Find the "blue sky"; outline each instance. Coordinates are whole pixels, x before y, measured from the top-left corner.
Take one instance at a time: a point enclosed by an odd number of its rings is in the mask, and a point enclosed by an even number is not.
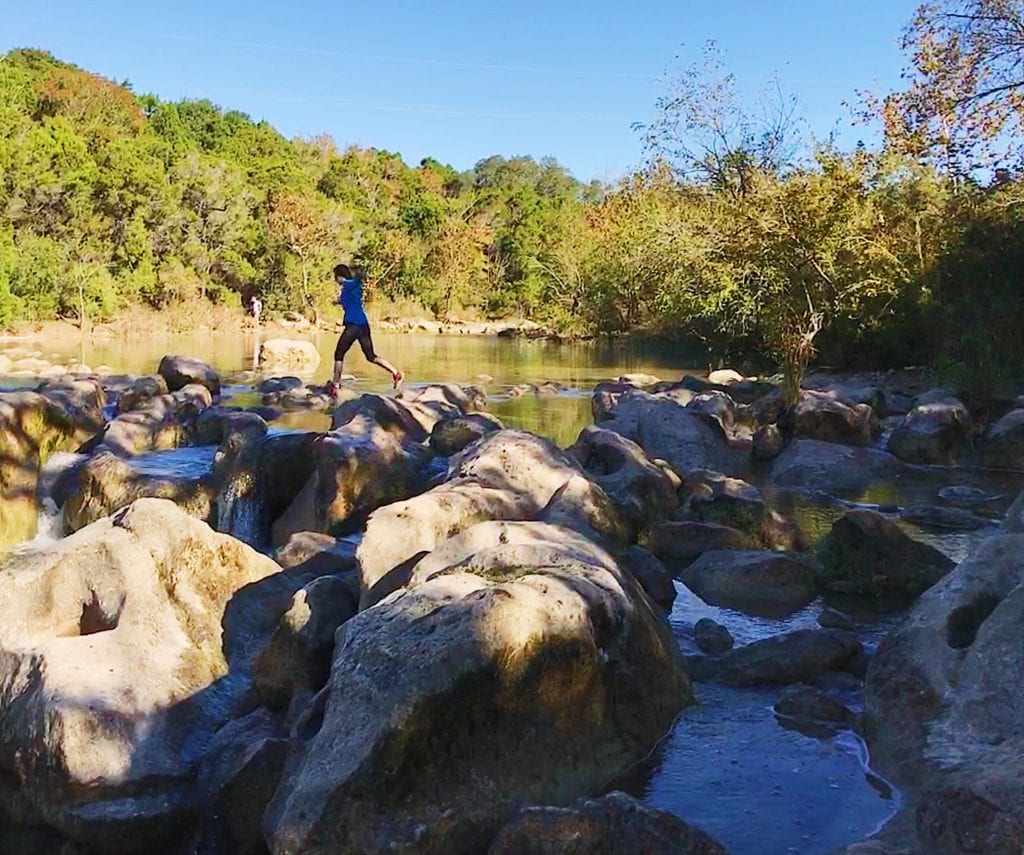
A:
[[[0,0],[0,50],[35,46],[110,78],[129,79],[137,92],[153,92],[164,98],[204,97],[272,123],[287,136],[328,133],[338,141],[399,151],[410,164],[430,155],[464,170],[489,154],[554,156],[582,179],[613,180],[642,162],[642,145],[631,123],[651,120],[656,98],[667,90],[663,74],[677,55],[695,58],[706,39],[716,39],[743,88],[753,94],[776,72],[800,101],[809,129],[820,138],[834,131],[849,146],[871,131],[850,127],[849,111],[841,104],[859,89],[887,89],[897,84],[902,63],[897,37],[916,6],[915,0],[789,0],[785,2],[658,0],[567,2],[531,0],[512,3],[393,0],[328,2],[249,0],[135,0]]]

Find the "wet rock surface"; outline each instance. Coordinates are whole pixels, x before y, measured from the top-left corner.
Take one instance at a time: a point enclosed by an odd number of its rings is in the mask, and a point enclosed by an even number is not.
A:
[[[766,617],[784,617],[808,605],[817,594],[817,583],[814,565],[805,558],[793,554],[747,550],[716,550],[706,552],[681,573],[680,579],[691,590],[708,603]]]
[[[532,807],[523,809],[500,831],[488,850],[488,855],[561,855],[570,851],[579,855],[610,855],[626,851],[657,855],[726,855],[726,850],[711,837],[664,811],[652,810],[624,793],[614,792],[599,799],[581,801],[568,808],[548,807]]]
[[[892,521],[881,514],[866,510],[855,510],[847,513],[835,523],[829,535],[822,541],[817,550],[821,582],[829,590],[878,596],[890,596],[909,601],[939,581],[954,565],[953,561],[930,545],[914,540]]]

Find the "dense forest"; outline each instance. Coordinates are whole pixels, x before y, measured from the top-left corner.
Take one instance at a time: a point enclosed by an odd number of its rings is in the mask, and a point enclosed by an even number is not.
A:
[[[54,317],[104,319],[131,307],[233,306],[258,293],[270,310],[296,310],[317,317],[335,297],[328,270],[339,258],[361,264],[382,296],[446,318],[459,313],[529,317],[570,334],[657,334],[703,342],[713,353],[768,353],[796,377],[815,353],[839,365],[929,363],[975,391],[1024,372],[1024,182],[1019,177],[1023,83],[1014,74],[1024,59],[1024,4],[1018,0],[950,0],[923,6],[903,34],[908,64],[903,92],[857,95],[855,113],[885,131],[880,145],[845,151],[803,134],[797,105],[776,86],[751,110],[714,47],[670,83],[653,124],[637,129],[646,146],[646,165],[617,185],[582,184],[552,159],[489,157],[464,174],[431,158],[411,167],[395,152],[338,146],[329,138],[285,140],[272,126],[202,100],[167,102],[89,73],[36,50],[12,50],[0,62],[0,326]]]

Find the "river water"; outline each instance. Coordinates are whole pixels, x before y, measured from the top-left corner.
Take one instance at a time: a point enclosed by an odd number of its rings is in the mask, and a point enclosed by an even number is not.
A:
[[[697,685],[698,704],[683,713],[673,729],[647,762],[616,785],[711,832],[735,855],[825,855],[874,831],[895,811],[898,795],[871,773],[864,744],[851,733],[811,735],[783,727],[771,709],[780,691]],[[438,382],[479,383],[489,393],[492,411],[508,424],[548,435],[561,445],[569,445],[590,421],[590,391],[598,381],[640,371],[667,379],[704,371],[678,352],[612,344],[565,344],[451,336],[376,335],[377,351],[405,370],[410,385]],[[104,364],[117,373],[153,373],[164,353],[188,354],[210,362],[226,380],[225,394],[240,403],[254,402],[252,367],[256,342],[252,334],[200,335],[73,342],[20,343],[54,362],[81,361],[95,368]],[[820,602],[784,621],[762,620],[706,605],[677,582],[679,596],[668,620],[683,651],[692,652],[692,625],[701,617],[712,617],[727,626],[740,643],[815,624]],[[148,471],[197,474],[212,461],[211,449],[148,454],[137,462]],[[382,392],[391,388],[387,376],[352,349],[345,368],[357,377],[357,390]],[[323,359],[316,371],[304,379],[323,382],[329,376],[335,335],[311,334]],[[877,643],[897,617],[864,617],[861,634],[869,648]],[[275,427],[326,429],[328,419],[324,414],[290,414]],[[522,384],[556,383],[562,388],[555,394],[539,394]],[[958,558],[966,544],[938,537],[936,542]],[[843,698],[853,709],[860,707],[859,692]]]

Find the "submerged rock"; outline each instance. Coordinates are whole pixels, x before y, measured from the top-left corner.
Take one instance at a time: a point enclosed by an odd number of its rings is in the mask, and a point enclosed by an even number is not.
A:
[[[610,555],[562,553],[549,541],[536,547],[551,550],[548,564],[523,563],[514,551],[472,556],[447,570],[440,566],[420,582],[350,619],[339,633],[329,683],[297,729],[294,754],[267,814],[266,827],[271,849],[278,853],[403,850],[429,852],[479,852],[523,803],[565,803],[597,788],[648,754],[692,695],[675,644],[665,623],[630,577],[617,569]]]
[[[621,792],[612,792],[598,799],[577,801],[572,807],[530,807],[521,809],[501,831],[491,844],[488,855],[588,855],[613,855],[628,852],[650,855],[727,855],[726,850],[711,837],[667,812],[647,807],[635,799]]]
[[[821,582],[825,588],[836,592],[895,597],[906,600],[913,599],[941,579],[954,565],[953,561],[930,545],[914,540],[895,523],[877,512],[859,509],[850,511],[834,523],[831,531],[819,545],[817,551]]]
[[[853,719],[853,714],[840,699],[821,689],[806,685],[796,685],[786,688],[773,708],[778,715],[815,722],[826,722],[836,724],[850,724]]]

